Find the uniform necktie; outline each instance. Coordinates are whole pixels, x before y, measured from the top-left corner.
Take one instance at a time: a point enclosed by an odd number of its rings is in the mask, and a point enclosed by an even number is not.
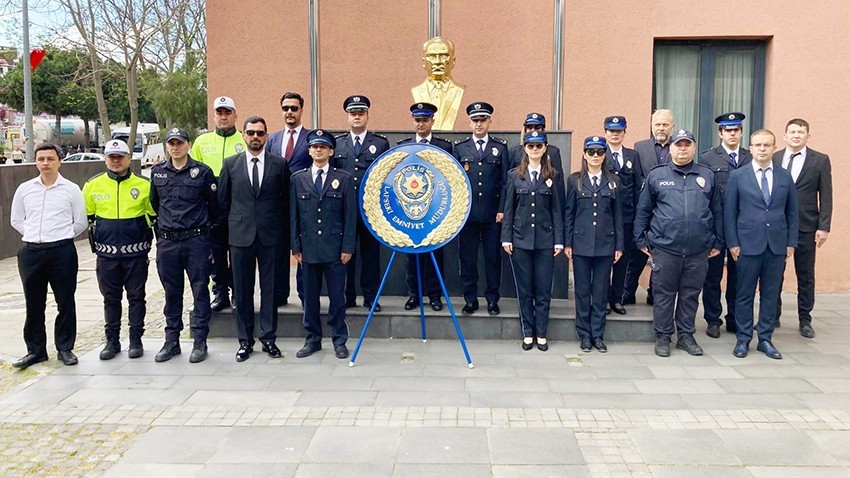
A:
[[[428,142],[429,141],[425,138],[423,138],[419,140],[419,143],[423,144],[427,144]]]
[[[786,168],[789,172],[792,171],[795,157],[796,157],[802,153],[798,152],[791,154],[788,164]]]
[[[733,164],[737,166],[737,154],[736,152],[732,152],[728,154]]]
[[[761,173],[761,181],[760,183],[761,187],[761,191],[766,205],[770,205],[771,200],[768,182],[766,175],[768,169],[764,168],[760,168],[759,170]]]
[[[253,164],[252,171],[252,185],[254,194],[256,197],[259,193],[260,187],[259,168],[258,164],[259,160],[256,156],[251,160]]]
[[[619,159],[619,152],[612,152],[613,156],[616,170],[619,171],[620,171],[621,167]]]
[[[289,137],[287,145],[285,151],[284,156],[287,161],[290,161],[294,147],[294,142],[295,130],[289,129],[288,131]]]
[[[533,178],[532,179],[532,187],[536,186],[538,181],[538,173],[537,171],[533,171],[532,174]]]
[[[594,176],[592,177],[592,181],[594,189],[597,189],[599,185],[598,182],[598,177]]]
[[[359,135],[355,137],[354,147],[354,151],[356,156],[360,154],[362,145],[361,144]]]
[[[484,157],[484,145],[485,143],[483,139],[476,140],[479,158],[480,159]]]
[[[323,187],[322,181],[323,169],[319,169],[317,173],[317,175],[314,185],[315,183],[315,189],[317,193],[321,196],[321,194]]]

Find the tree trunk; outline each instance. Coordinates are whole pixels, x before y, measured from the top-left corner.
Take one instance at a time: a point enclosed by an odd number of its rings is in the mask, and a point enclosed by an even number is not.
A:
[[[88,119],[83,119],[84,123],[84,140],[83,151],[87,151],[90,146],[91,142],[91,135],[89,121]]]
[[[102,140],[105,141],[111,138],[110,120],[103,90],[103,82],[102,73],[100,69],[100,62],[98,58],[97,53],[93,45],[89,45],[89,51],[93,73],[93,80],[98,108],[99,118],[102,126],[103,136]]]
[[[130,134],[128,140],[129,141],[128,145],[132,151],[135,145],[139,118],[138,107],[138,90],[136,65],[132,62],[126,69],[127,92],[130,112]]]
[[[57,113],[55,116],[55,122],[54,129],[52,137],[53,144],[59,145],[61,137],[61,113]]]

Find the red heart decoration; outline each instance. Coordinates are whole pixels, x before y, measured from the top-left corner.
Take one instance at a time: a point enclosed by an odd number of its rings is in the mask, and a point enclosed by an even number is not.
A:
[[[33,72],[43,59],[46,53],[44,49],[40,48],[36,48],[31,51],[30,56],[31,68]]]

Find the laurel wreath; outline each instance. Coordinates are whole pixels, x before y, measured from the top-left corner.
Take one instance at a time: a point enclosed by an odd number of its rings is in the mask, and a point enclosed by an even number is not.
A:
[[[454,199],[446,217],[420,244],[414,244],[409,235],[394,228],[384,215],[382,211],[380,194],[384,181],[392,170],[409,155],[400,151],[389,155],[376,164],[370,174],[364,186],[363,207],[367,222],[378,235],[391,246],[402,247],[423,247],[443,242],[459,230],[464,220],[470,204],[469,191],[465,184],[463,175],[452,159],[439,152],[431,150],[424,150],[417,153],[419,157],[429,162],[444,174]]]

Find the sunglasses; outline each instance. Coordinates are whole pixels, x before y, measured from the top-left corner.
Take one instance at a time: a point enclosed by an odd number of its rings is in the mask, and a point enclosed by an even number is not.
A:
[[[295,112],[299,111],[299,106],[295,106],[285,105],[286,106],[281,106],[281,110],[285,112],[286,112],[290,111]]]
[[[591,156],[604,156],[606,152],[606,149],[585,149],[584,151],[586,155]]]
[[[267,132],[260,130],[246,130],[244,133],[249,136],[256,136],[261,138],[265,136]]]
[[[534,150],[537,149],[541,149],[545,147],[545,143],[526,143],[525,146],[526,148]]]

